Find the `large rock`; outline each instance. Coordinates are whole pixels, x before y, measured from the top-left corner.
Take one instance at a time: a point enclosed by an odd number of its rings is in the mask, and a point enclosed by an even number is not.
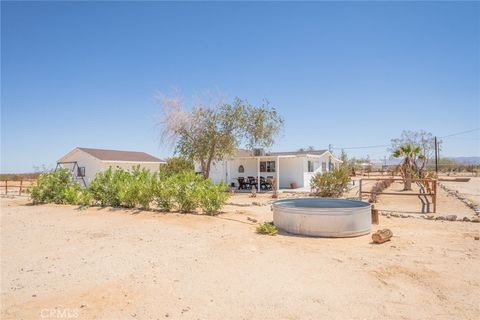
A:
[[[457,216],[455,215],[447,215],[445,218],[446,220],[451,221],[456,221]]]

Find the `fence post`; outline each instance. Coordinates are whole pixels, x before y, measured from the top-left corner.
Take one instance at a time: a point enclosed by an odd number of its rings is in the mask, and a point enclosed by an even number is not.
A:
[[[361,202],[362,199],[362,179],[360,179],[359,182],[359,198]]]
[[[20,197],[22,193],[22,191],[23,179],[21,180],[20,180],[19,195]]]
[[[8,180],[5,180],[5,195],[9,194],[8,193],[8,189],[7,184],[8,184]]]
[[[433,212],[436,213],[437,194],[437,180],[433,180],[432,182],[433,184],[433,189],[434,193],[433,198]]]

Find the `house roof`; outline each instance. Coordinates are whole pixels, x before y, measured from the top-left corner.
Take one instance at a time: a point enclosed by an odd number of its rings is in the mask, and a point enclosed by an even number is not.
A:
[[[268,153],[273,156],[294,155],[321,155],[328,151],[329,150],[305,150],[301,151],[283,152],[274,152]]]
[[[308,155],[321,155],[328,151],[329,150],[302,150],[302,151],[280,152],[266,152],[265,156],[289,156]],[[234,157],[252,157],[254,156],[252,151],[251,150],[243,149],[239,149],[235,152]]]
[[[88,148],[78,147],[77,149],[87,153],[96,158],[103,161],[117,161],[140,162],[165,162],[162,160],[149,154],[143,152],[129,151],[112,150],[100,149]]]

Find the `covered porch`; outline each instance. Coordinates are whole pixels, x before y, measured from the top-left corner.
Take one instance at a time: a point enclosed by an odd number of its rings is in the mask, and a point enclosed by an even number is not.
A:
[[[245,190],[250,190],[254,188],[258,191],[271,191],[275,186],[277,190],[294,188],[299,187],[303,187],[303,166],[302,159],[292,156],[260,156],[256,157],[252,157],[236,158],[226,163],[226,180],[228,184],[240,191]]]

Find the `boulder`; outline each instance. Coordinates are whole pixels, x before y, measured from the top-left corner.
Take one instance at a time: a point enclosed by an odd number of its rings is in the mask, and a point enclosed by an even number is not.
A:
[[[445,218],[446,220],[451,221],[456,221],[457,216],[455,215],[447,215]]]

